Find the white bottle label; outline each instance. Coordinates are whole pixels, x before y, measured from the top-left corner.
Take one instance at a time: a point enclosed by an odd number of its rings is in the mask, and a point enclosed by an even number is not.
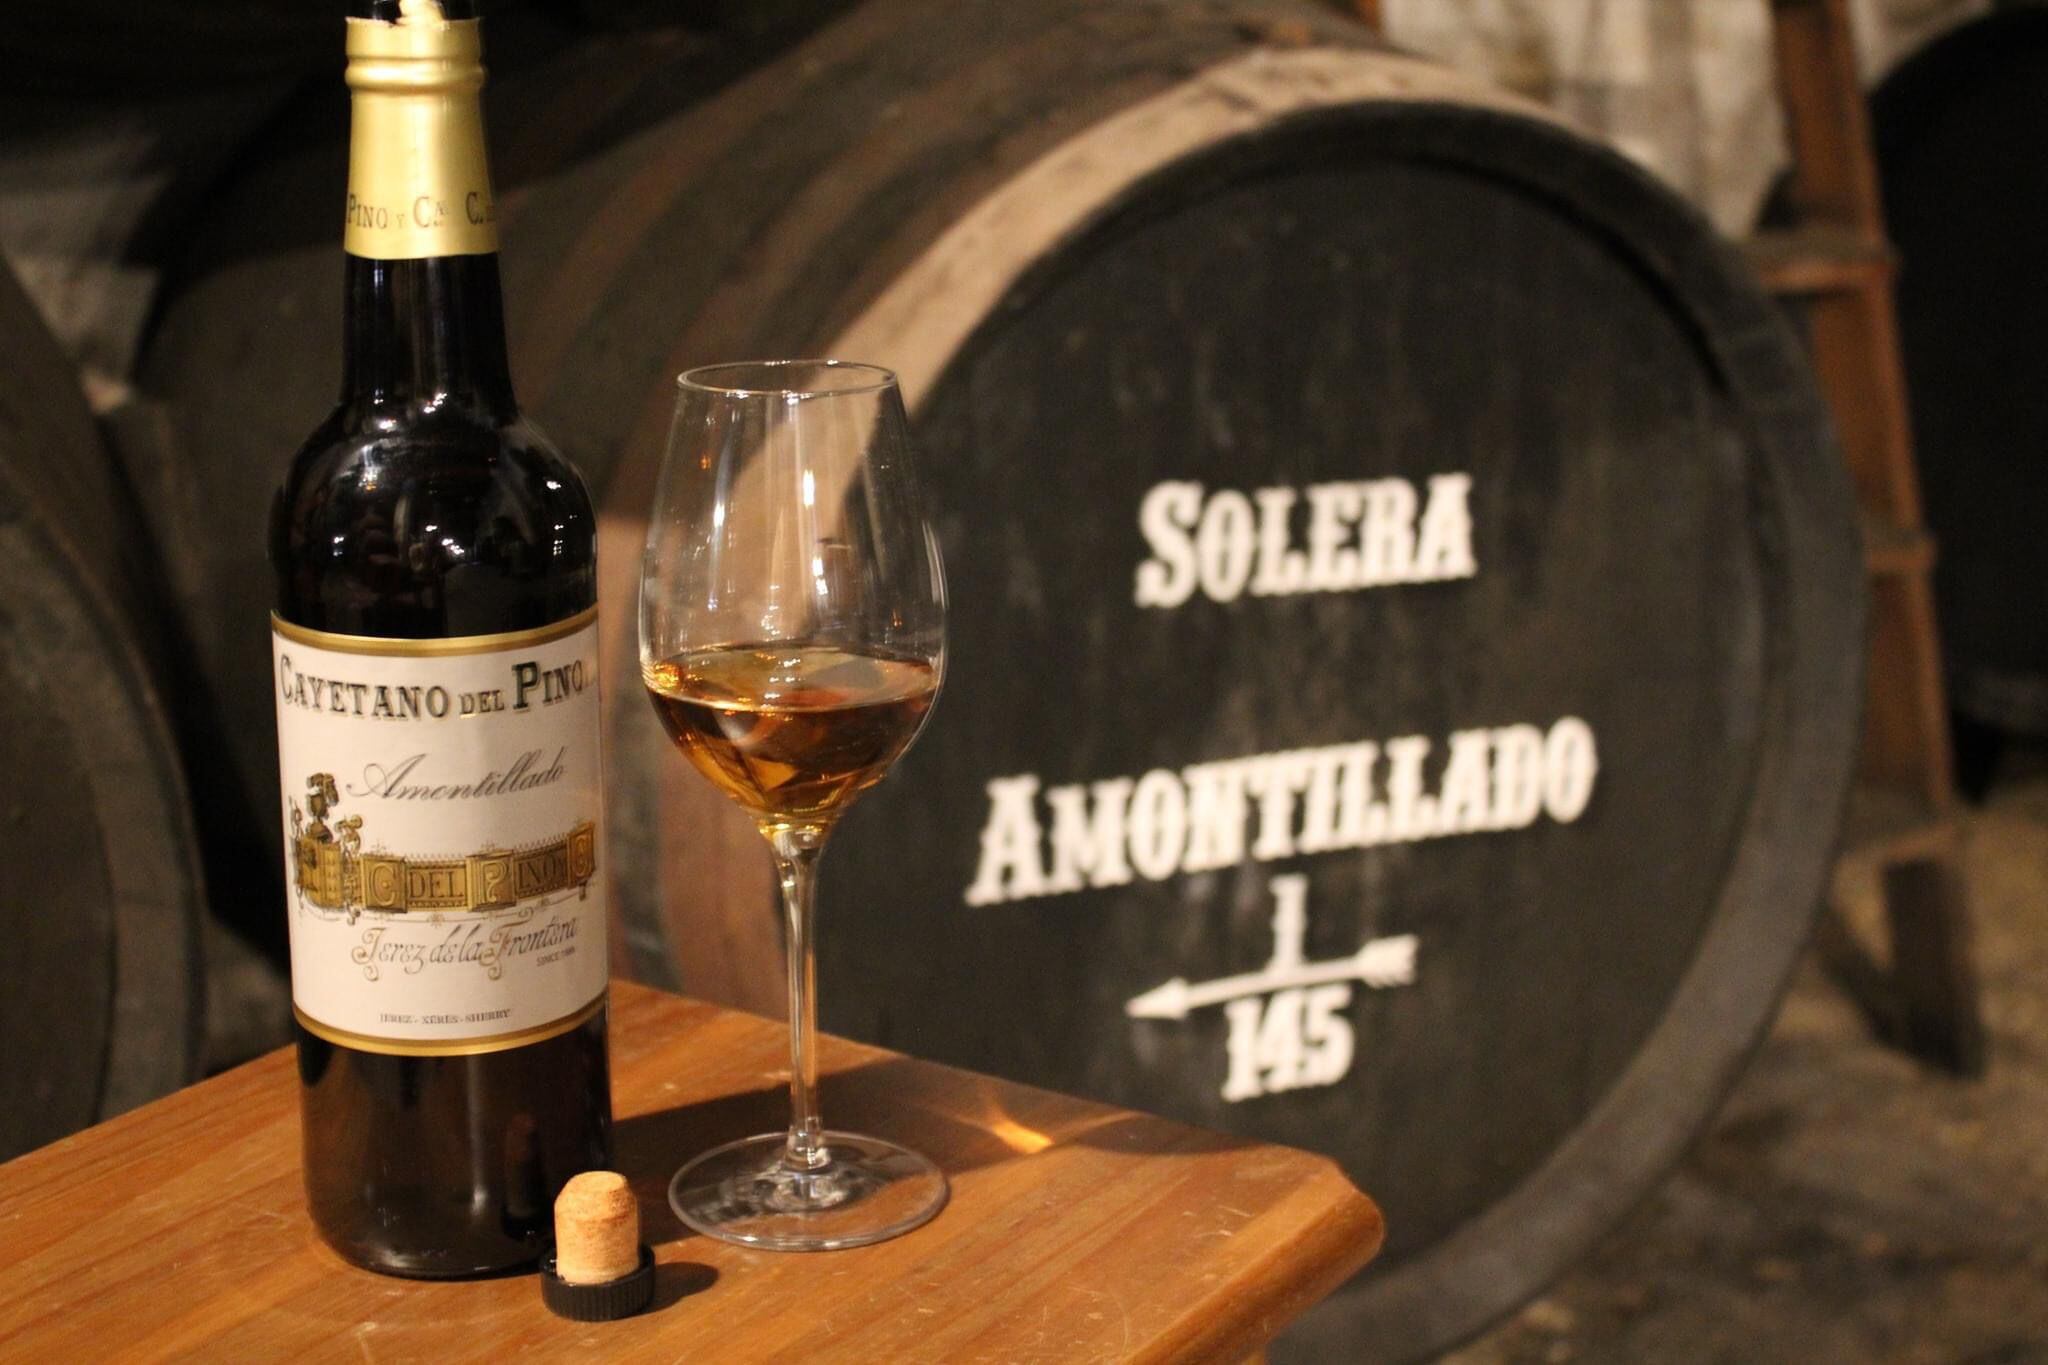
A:
[[[603,1004],[608,975],[602,826],[597,627],[594,607],[576,617],[531,631],[438,640],[401,640],[329,634],[272,619],[294,1006],[306,1029],[345,1046],[403,1055],[493,1051],[532,1042],[575,1027]]]

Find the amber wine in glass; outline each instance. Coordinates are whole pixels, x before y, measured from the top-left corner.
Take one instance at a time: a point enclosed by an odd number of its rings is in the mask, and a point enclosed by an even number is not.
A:
[[[816,1095],[813,889],[817,860],[838,818],[859,794],[882,779],[925,724],[943,676],[944,592],[939,556],[911,467],[903,407],[893,375],[876,367],[829,361],[776,361],[706,367],[684,375],[651,523],[641,585],[642,680],[667,732],[686,759],[753,818],[776,858],[785,909],[790,998],[792,1123],[788,1132],[740,1139],[696,1158],[675,1174],[669,1200],[686,1225],[721,1239],[768,1249],[820,1250],[869,1244],[913,1229],[936,1215],[948,1196],[945,1178],[927,1159],[883,1139],[822,1129]]]
[[[937,671],[928,661],[822,646],[733,646],[681,656],[648,666],[645,679],[665,728],[700,771],[759,820],[830,821],[859,793],[880,779],[920,729],[937,687]]]

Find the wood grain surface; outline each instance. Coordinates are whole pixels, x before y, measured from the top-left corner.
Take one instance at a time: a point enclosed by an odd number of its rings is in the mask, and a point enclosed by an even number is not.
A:
[[[596,1326],[550,1317],[531,1274],[468,1282],[405,1282],[349,1268],[319,1243],[302,1209],[293,1058],[282,1050],[0,1167],[0,1359],[586,1360],[1009,1362],[1240,1360],[1372,1257],[1383,1237],[1379,1211],[1326,1159],[962,1072],[830,1038],[824,1044],[827,1122],[889,1135],[932,1155],[953,1181],[952,1203],[932,1225],[888,1244],[820,1255],[754,1253],[686,1233],[665,1206],[666,1179],[687,1156],[738,1135],[777,1128],[784,1117],[786,1041],[780,1024],[622,983],[614,986],[613,1047],[619,1167],[631,1178],[659,1264],[655,1307],[641,1318]]]

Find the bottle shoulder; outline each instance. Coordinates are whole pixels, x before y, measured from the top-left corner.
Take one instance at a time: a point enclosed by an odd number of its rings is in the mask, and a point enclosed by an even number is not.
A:
[[[587,489],[574,467],[530,420],[444,406],[366,407],[343,405],[316,429],[289,463],[273,504],[269,551],[279,582],[278,609],[289,619],[325,629],[383,635],[428,636],[482,633],[540,625],[582,609],[594,600],[595,515]]]
[[[523,413],[502,414],[455,403],[358,404],[345,402],[336,406],[299,448],[285,469],[285,486],[319,484],[373,469],[413,478],[466,477],[489,465],[506,476],[537,475],[561,486],[549,492],[572,492],[587,501],[580,474],[549,437]]]

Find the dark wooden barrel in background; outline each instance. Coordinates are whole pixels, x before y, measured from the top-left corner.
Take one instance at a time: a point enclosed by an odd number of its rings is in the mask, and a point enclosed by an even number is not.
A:
[[[2048,275],[2039,262],[2048,235],[2048,57],[2048,9],[2013,8],[1960,27],[1912,57],[1884,81],[1873,99],[1873,126],[1889,233],[1899,254],[1898,308],[1920,482],[1939,549],[1935,581],[1952,706],[1977,724],[2048,736],[2048,466],[2048,349],[2041,323],[2048,315]]]
[[[203,892],[180,761],[160,694],[150,630],[154,578],[73,371],[10,272],[0,269],[0,506],[0,920],[8,954],[7,988],[0,992],[0,1047],[11,1061],[0,1071],[0,1160],[175,1088],[196,1075],[202,995],[196,933]]]
[[[754,832],[670,752],[634,687],[633,580],[676,370],[719,358],[832,352],[898,366],[913,402],[953,586],[948,691],[901,773],[851,814],[823,877],[826,1024],[939,1058],[1331,1152],[1388,1208],[1392,1240],[1380,1266],[1310,1315],[1279,1359],[1417,1358],[1461,1338],[1540,1287],[1649,1188],[1703,1123],[1768,1018],[1816,904],[1855,747],[1863,586],[1849,497],[1797,344],[1705,223],[1620,159],[1471,80],[1375,48],[1315,6],[874,0],[707,101],[693,98],[687,54],[614,38],[494,83],[490,116],[501,179],[515,367],[526,404],[590,474],[602,504],[613,881],[631,968],[716,998],[775,1008],[779,970],[767,861]],[[208,553],[206,705],[233,731],[220,777],[254,796],[271,782],[264,659],[263,481],[329,400],[338,357],[331,191],[341,172],[338,128],[290,123],[214,201],[141,365],[208,518],[243,530]],[[1290,591],[1289,548],[1356,535],[1365,517],[1373,567],[1328,555],[1326,591]]]

